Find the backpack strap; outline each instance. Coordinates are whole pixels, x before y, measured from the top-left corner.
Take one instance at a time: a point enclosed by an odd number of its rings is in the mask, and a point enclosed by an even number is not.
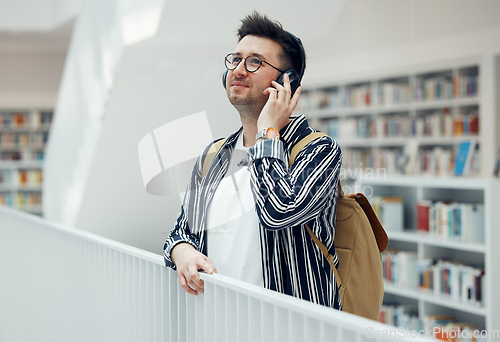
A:
[[[320,249],[322,253],[325,257],[330,265],[332,270],[333,270],[335,278],[339,292],[342,288],[342,285],[340,277],[334,263],[334,256],[330,254],[327,248],[312,231],[310,227],[306,224],[305,226],[312,239]]]
[[[306,224],[305,226],[311,238],[319,248],[324,256],[327,260],[331,268],[334,273],[335,278],[339,292],[343,290],[341,281],[340,276],[335,266],[334,261],[334,256],[330,254],[327,248],[312,231],[310,227]],[[309,134],[294,145],[290,154],[289,161],[289,166],[291,166],[295,160],[296,157],[301,150],[311,142],[321,137],[329,136],[327,134],[320,132],[314,132]],[[338,187],[339,191],[339,196],[343,197],[343,192],[341,184],[339,179]]]
[[[294,145],[290,154],[289,161],[289,166],[291,166],[295,160],[296,157],[299,152],[308,144],[314,140],[321,137],[328,136],[327,134],[320,132],[315,132],[308,134],[306,137],[302,138],[299,142]]]
[[[204,159],[203,164],[202,173],[202,177],[204,177],[208,171],[209,168],[214,158],[217,153],[221,148],[227,139],[228,138],[223,138],[213,143]]]

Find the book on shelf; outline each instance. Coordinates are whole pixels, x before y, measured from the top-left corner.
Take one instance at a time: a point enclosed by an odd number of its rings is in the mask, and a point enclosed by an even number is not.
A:
[[[39,129],[45,125],[47,126],[51,124],[53,116],[53,112],[49,110],[27,110],[25,111],[0,111],[0,128],[6,127],[12,129],[20,129],[18,128],[27,129],[25,128],[34,129]]]
[[[446,297],[456,302],[471,304],[477,306],[484,303],[484,295],[485,274],[484,267],[480,265],[468,265],[461,261],[443,259],[423,258],[419,258],[416,251],[407,251],[391,249],[382,253],[383,271],[384,280],[388,283],[407,289],[417,289],[434,295],[437,297]]]
[[[340,120],[337,118],[325,119],[327,126],[330,120],[338,120],[339,130],[339,136],[345,139],[362,138],[418,137],[441,137],[476,136],[479,132],[479,116],[477,110],[471,110],[466,114],[450,114],[450,108],[445,108],[442,110],[437,110],[431,113],[426,113],[418,115],[408,115],[394,114],[377,116],[373,117],[369,115],[345,118]]]
[[[13,128],[18,128],[26,126],[28,121],[28,113],[22,112],[14,112],[12,115],[12,117],[11,124]]]
[[[485,239],[484,232],[484,205],[481,203],[467,203],[421,200],[416,203],[417,217],[416,227],[418,232],[429,233],[436,235],[442,238],[466,242],[479,243],[484,243]]]
[[[416,169],[417,163],[417,158],[419,146],[418,142],[414,140],[409,140],[404,148],[404,154],[406,162],[405,171],[406,174],[414,174]]]
[[[330,137],[335,138],[333,139],[338,139],[340,136],[339,120],[337,119],[330,119],[332,120],[328,120],[327,130]]]
[[[412,330],[417,331],[421,330],[421,325],[418,318],[418,309],[417,305],[413,304],[384,303],[381,307],[379,321],[383,323]]]
[[[349,107],[353,108],[371,106],[371,85],[360,85],[358,86],[347,87],[346,92],[346,98],[345,107]]]
[[[433,260],[429,258],[419,258],[416,263],[416,267],[418,283],[418,287],[420,290],[429,291],[432,289],[433,279],[432,265],[435,264]]]
[[[416,289],[418,282],[416,269],[418,259],[416,251],[404,251],[391,249],[386,252],[382,253],[383,275],[385,281],[403,288]]]
[[[462,204],[459,209],[460,211],[459,222],[458,220],[452,223],[461,226],[456,230],[460,231],[462,241],[482,243],[485,241],[484,228],[484,205],[480,204]]]
[[[21,192],[23,193],[17,193],[16,197],[16,201],[15,203],[17,208],[30,208],[41,205],[42,201],[41,193],[25,192]]]
[[[476,148],[476,142],[468,140],[470,141],[464,141],[459,144],[457,150],[455,157],[454,164],[454,170],[453,172],[455,176],[459,176],[468,175],[470,172],[472,159]]]
[[[411,140],[402,148],[379,148],[374,150],[366,148],[347,147],[343,150],[344,154],[344,160],[343,164],[347,169],[354,168],[361,166],[374,169],[384,169],[387,174],[433,175],[440,176],[453,176],[454,170],[459,165],[455,163],[456,157],[452,147],[440,146],[430,147],[424,146],[419,146],[419,142],[415,140]],[[472,176],[479,174],[480,170],[480,150],[476,145],[470,159],[467,163],[468,167],[464,171],[463,175]],[[345,144],[345,140],[339,138],[338,140],[341,145]]]
[[[432,205],[432,202],[427,200],[420,200],[416,202],[417,212],[416,211],[417,218],[417,231],[422,232],[429,232],[429,222],[430,218],[429,215],[429,211]]]
[[[485,276],[484,267],[463,264],[462,261],[426,258],[417,260],[416,265],[418,284],[418,288],[423,291],[431,293],[438,297],[445,296],[454,301],[471,304],[476,306],[483,303],[483,288],[485,281]]]
[[[3,132],[5,133],[0,133],[0,146],[2,146],[4,148],[13,147],[15,144],[15,137],[14,133],[10,132]]]
[[[29,124],[30,128],[34,129],[38,129],[40,127],[41,123],[41,115],[40,111],[33,111],[30,116],[29,119]]]
[[[20,186],[39,186],[42,184],[43,180],[43,171],[40,169],[31,169],[27,170],[25,169],[21,169],[14,173],[16,177],[15,179],[16,181],[15,183]]]
[[[433,327],[433,337],[443,341],[452,341],[450,342],[461,341],[482,342],[491,341],[485,336],[488,336],[488,332],[483,329],[485,328],[480,328],[472,323],[453,322],[449,322],[445,324]]]
[[[20,151],[0,151],[0,161],[43,161],[45,154],[43,149],[39,150],[27,149],[23,149]]]
[[[411,89],[410,85],[406,82],[402,81],[387,81],[381,83],[377,88],[375,99],[375,104],[380,105],[391,105],[403,103],[409,103],[411,99]]]
[[[415,100],[420,102],[440,100],[449,99],[453,98],[453,83],[451,77],[437,76],[423,76],[417,77],[414,88],[414,96]]]
[[[449,315],[425,315],[422,319],[422,321],[423,327],[425,331],[439,332],[440,330],[435,328],[437,328],[442,327],[447,325],[456,321],[456,317]],[[447,339],[442,339],[445,337],[443,336],[439,336],[438,334],[434,334],[433,336],[442,340],[447,341]]]
[[[403,231],[404,227],[403,218],[403,198],[398,196],[374,196],[371,201],[375,213],[387,231]]]
[[[454,94],[455,98],[473,97],[478,96],[480,92],[479,81],[479,75],[455,75],[453,79],[454,87]]]
[[[384,303],[381,307],[379,322],[406,329],[415,333],[419,332],[423,335],[430,336],[441,341],[473,341],[478,342],[487,340],[487,334],[484,328],[472,323],[458,321],[456,317],[451,315],[425,315],[421,318],[418,314],[418,308],[416,304]]]
[[[9,193],[0,193],[0,205],[9,206],[7,207],[11,207],[13,206],[12,195]]]
[[[495,177],[500,177],[500,148],[499,151],[497,153],[497,157],[494,169],[493,174]]]

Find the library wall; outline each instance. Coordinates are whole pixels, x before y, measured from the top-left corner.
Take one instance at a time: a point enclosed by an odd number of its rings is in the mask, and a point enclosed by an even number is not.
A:
[[[374,72],[380,73],[387,69],[398,67],[413,66],[428,62],[487,53],[495,53],[500,51],[500,22],[497,17],[500,12],[500,2],[492,0],[477,2],[464,0],[456,1],[401,1],[385,0],[374,2],[358,0],[346,2],[334,26],[327,39],[308,44],[308,75],[304,80],[306,84],[311,82],[325,82],[355,74],[366,76]]]
[[[465,1],[444,1],[438,5],[431,1],[404,1],[390,0],[375,2],[359,0],[343,2],[337,20],[325,18],[331,13],[330,4],[320,1],[293,1],[290,6],[295,9],[284,14],[278,6],[264,1],[225,11],[225,20],[213,20],[221,17],[217,6],[202,4],[193,5],[177,4],[175,9],[165,9],[157,36],[126,48],[115,77],[116,81],[103,120],[103,126],[84,190],[81,205],[75,221],[77,226],[160,254],[164,239],[172,227],[179,210],[179,201],[175,196],[160,198],[147,194],[143,187],[137,157],[137,143],[147,132],[178,117],[206,110],[214,136],[222,136],[233,132],[239,125],[238,113],[228,104],[219,78],[224,70],[221,58],[236,45],[235,32],[241,18],[254,8],[281,21],[286,28],[304,38],[308,55],[308,65],[304,84],[326,81],[348,74],[367,74],[396,66],[404,66],[460,56],[500,51],[500,23],[493,20],[494,14],[500,11],[498,2],[486,1],[476,4]],[[192,139],[187,131],[178,134],[180,143]]]
[[[7,107],[39,106],[52,107],[55,105],[65,58],[65,50],[61,51],[45,51],[38,49],[24,49],[20,51],[17,49],[7,51],[4,49],[0,49],[0,77],[2,81],[0,84],[0,106],[4,108]]]

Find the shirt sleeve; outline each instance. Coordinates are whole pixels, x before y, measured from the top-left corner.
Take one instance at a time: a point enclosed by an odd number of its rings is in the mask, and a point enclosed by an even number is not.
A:
[[[251,161],[252,187],[256,202],[256,209],[261,223],[265,229],[276,230],[299,225],[307,222],[312,218],[317,216],[331,196],[335,196],[340,170],[342,155],[339,146],[336,141],[329,137],[321,137],[310,143],[299,152],[292,166],[288,168],[288,159],[284,151],[283,142],[275,139],[270,139],[258,142],[249,151]]]
[[[203,162],[208,150],[208,146],[203,155],[198,158],[192,171],[191,177],[186,190],[180,212],[178,216],[174,227],[167,238],[163,250],[163,254],[166,267],[176,268],[171,258],[171,251],[177,244],[185,242],[190,244],[200,252],[200,247],[199,232],[195,230],[197,226],[197,210],[195,209],[197,205],[197,199],[202,191],[202,168]]]

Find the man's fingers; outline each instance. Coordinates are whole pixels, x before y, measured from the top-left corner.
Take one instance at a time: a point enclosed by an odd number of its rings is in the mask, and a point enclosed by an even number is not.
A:
[[[272,81],[272,84],[277,92],[277,98],[279,101],[283,101],[285,104],[289,103],[291,95],[291,88],[290,83],[287,74],[284,79],[284,85],[282,85],[276,82],[277,81]]]
[[[196,291],[188,285],[188,283],[185,277],[180,273],[178,273],[179,282],[182,288],[189,294],[196,296],[198,295],[198,292]]]
[[[275,88],[271,87],[264,89],[264,94],[267,95],[269,95],[269,99],[274,98],[278,98],[278,90]]]
[[[177,272],[180,284],[183,289],[190,294],[195,295],[199,293],[204,293],[204,283],[200,278],[198,270],[201,269],[209,274],[217,272],[215,267],[209,258],[205,256],[201,258],[195,258],[198,260],[192,260],[194,261],[190,266],[178,268]]]
[[[285,89],[288,92],[286,93],[291,93],[291,88],[289,76],[288,74],[285,74],[283,80],[284,78],[284,85],[283,85]]]
[[[200,269],[200,268],[209,274],[216,273],[216,270],[214,266],[208,257],[205,257],[204,260],[199,263],[199,267],[193,268],[189,271],[189,285],[196,290],[201,293],[204,293],[204,283],[201,279],[199,275],[198,269]]]
[[[185,274],[181,273],[183,272],[178,272],[178,274],[179,282],[182,288],[188,293],[196,296],[199,293],[204,293],[204,284],[203,282],[199,277],[198,273],[195,269],[195,272],[188,272]]]
[[[201,264],[200,262],[200,266],[207,274],[217,273],[217,271],[215,267],[211,261],[207,256],[204,261]]]
[[[200,279],[197,267],[193,266],[189,271],[187,277],[189,285],[194,289],[199,292],[203,293],[204,291],[204,282]]]
[[[290,104],[292,108],[292,112],[294,110],[297,104],[298,103],[302,88],[300,85],[295,92],[294,95],[291,100]]]

